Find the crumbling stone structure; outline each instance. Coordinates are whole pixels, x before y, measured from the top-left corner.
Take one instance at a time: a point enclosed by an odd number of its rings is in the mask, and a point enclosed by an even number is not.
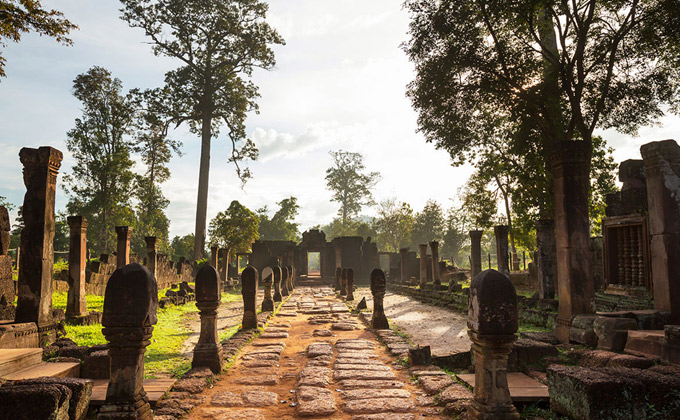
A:
[[[108,347],[111,363],[111,372],[105,404],[101,407],[97,419],[102,420],[152,420],[153,416],[143,384],[144,372],[144,354],[152,336],[153,326],[157,323],[158,293],[157,285],[153,276],[144,266],[134,263],[117,269],[107,284],[102,319],[103,333],[109,343]]]
[[[432,256],[432,266],[433,286],[435,290],[439,290],[441,283],[441,276],[439,262],[439,244],[436,240],[429,243]]]
[[[197,274],[195,283],[196,299],[196,305],[199,311],[201,326],[199,339],[194,349],[192,364],[192,368],[203,367],[209,367],[213,373],[217,374],[221,372],[222,368],[222,346],[218,343],[217,324],[217,309],[219,308],[221,299],[221,282],[219,274],[215,268],[209,265],[204,265]]]
[[[280,302],[282,301],[282,297],[281,293],[280,288],[282,273],[281,269],[278,265],[273,268],[273,280],[274,290],[273,301],[276,302]]]
[[[556,270],[555,263],[556,256],[555,233],[555,227],[554,220],[550,219],[541,219],[536,222],[537,256],[537,273],[540,299],[555,299]]]
[[[471,278],[476,277],[482,271],[481,266],[482,263],[481,258],[481,239],[484,231],[479,230],[469,231],[471,242],[470,254],[471,260]]]
[[[510,269],[508,255],[509,250],[508,239],[509,227],[505,225],[500,225],[498,226],[494,226],[494,232],[496,240],[496,247],[498,270],[499,271],[509,277],[510,275]]]
[[[345,289],[346,287],[346,300],[349,301],[353,301],[354,299],[353,290],[354,292],[354,271],[352,268],[348,268],[346,272]]]
[[[18,284],[18,300],[15,319],[16,323],[36,322],[41,341],[53,342],[56,338],[56,325],[52,316],[52,293],[53,245],[55,224],[54,215],[56,184],[57,176],[62,160],[62,154],[59,150],[49,147],[40,147],[39,149],[21,148],[20,159],[24,167],[23,175],[26,191],[22,209],[24,224],[21,235],[22,262],[19,267]]]
[[[81,216],[71,216],[67,218],[70,229],[69,268],[69,291],[67,297],[67,302],[66,317],[70,318],[84,316],[87,312],[85,289],[86,255],[86,241],[87,221],[85,217]]]
[[[427,282],[427,271],[428,273],[427,267],[428,263],[427,248],[427,244],[419,244],[420,263],[419,266],[419,285],[422,289],[426,286]]]
[[[10,240],[10,230],[11,228],[8,211],[5,207],[0,206],[0,315],[10,311],[10,309],[3,309],[11,307],[11,319],[14,319],[14,311],[13,304],[15,296],[15,283],[12,278],[12,257],[8,255]],[[5,319],[4,315],[0,319]]]
[[[122,267],[130,263],[130,242],[131,238],[132,230],[129,226],[117,226],[115,228],[117,236],[117,253],[116,251],[117,268]]]
[[[474,400],[467,410],[471,419],[502,420],[518,420],[521,416],[512,404],[507,379],[507,367],[508,357],[517,338],[515,334],[518,328],[518,311],[516,291],[506,275],[494,270],[486,270],[473,279],[470,288],[468,306],[468,334],[472,342],[472,350],[474,354],[475,372]]]

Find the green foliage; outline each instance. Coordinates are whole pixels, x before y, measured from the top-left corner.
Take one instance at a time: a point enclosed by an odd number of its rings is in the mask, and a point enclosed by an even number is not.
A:
[[[12,203],[8,201],[6,197],[0,195],[0,206],[4,207],[9,211],[13,210],[15,207]]]
[[[348,236],[360,236],[364,238],[370,237],[375,238],[377,233],[371,224],[360,218],[347,220],[344,226],[341,218],[334,218],[330,223],[319,228],[321,230],[326,234],[327,240],[331,240],[337,237]]]
[[[258,151],[254,143],[246,137],[245,122],[247,113],[258,109],[256,99],[259,95],[257,86],[241,76],[251,77],[254,68],[271,69],[275,66],[274,54],[268,45],[284,43],[284,39],[265,21],[268,5],[258,0],[216,0],[207,2],[202,0],[123,0],[122,18],[132,27],[141,28],[151,40],[154,54],[178,59],[181,65],[165,74],[165,86],[154,93],[158,105],[168,124],[180,125],[187,122],[191,131],[201,136],[201,155],[195,237],[194,258],[199,259],[203,252],[205,239],[211,139],[219,135],[220,129],[226,126],[227,136],[233,148],[228,160],[236,165],[237,173],[244,184],[251,175],[250,170],[239,167],[239,162],[257,158]]]
[[[45,35],[56,39],[56,41],[64,45],[72,45],[72,40],[67,37],[71,30],[78,27],[65,18],[62,13],[53,9],[44,9],[39,0],[0,0],[0,47],[6,47],[6,40],[19,42],[23,33],[34,31],[41,35]],[[0,77],[5,77],[4,65],[6,61],[0,53]]]
[[[173,261],[178,261],[182,256],[186,259],[191,260],[194,254],[193,248],[194,246],[194,234],[188,234],[181,237],[176,235],[172,240],[170,246],[170,253]]]
[[[65,175],[63,187],[69,197],[67,208],[68,214],[81,214],[88,218],[88,240],[91,248],[95,249],[98,253],[107,252],[114,243],[114,226],[119,225],[135,225],[135,217],[130,205],[130,201],[134,174],[131,170],[133,163],[130,157],[130,146],[125,138],[132,126],[133,105],[122,93],[122,84],[120,80],[112,77],[108,70],[96,66],[75,78],[73,88],[73,94],[82,104],[83,117],[75,119],[75,127],[68,132],[66,144],[75,161],[71,174]]]
[[[448,212],[446,220],[445,230],[443,238],[443,244],[440,250],[442,257],[450,257],[453,259],[452,264],[463,267],[469,266],[469,262],[467,256],[463,257],[464,252],[469,250],[469,232],[471,228],[469,221],[470,215],[464,208],[451,208]]]
[[[327,189],[333,192],[332,201],[336,201],[341,205],[338,214],[341,218],[343,227],[345,227],[348,221],[359,214],[363,206],[373,204],[371,189],[375,186],[380,179],[380,174],[376,172],[363,173],[366,167],[363,162],[364,156],[358,153],[340,150],[329,152],[333,160],[333,165],[326,170],[326,177]]]
[[[168,180],[171,174],[167,165],[171,158],[173,152],[180,155],[181,143],[167,138],[167,127],[163,117],[162,108],[152,90],[143,91],[134,90],[129,94],[136,111],[132,133],[134,137],[131,147],[133,151],[139,154],[146,170],[142,175],[136,174],[134,181],[134,196],[138,202],[136,212],[140,222],[133,232],[132,245],[133,251],[140,255],[145,255],[145,247],[144,236],[157,236],[160,240],[159,252],[168,252],[168,234],[170,222],[164,211],[170,203],[161,190],[161,184]]]
[[[416,251],[419,244],[426,244],[432,241],[442,242],[445,234],[446,223],[441,206],[435,201],[431,199],[426,202],[422,211],[415,214],[413,223],[412,238],[412,249]]]
[[[411,242],[414,223],[414,216],[413,211],[408,203],[397,203],[395,199],[388,199],[379,203],[378,208],[378,217],[375,218],[373,226],[377,233],[377,243],[381,251],[392,252],[398,252],[400,247],[410,246]]]
[[[232,254],[239,252],[248,252],[252,243],[258,238],[258,233],[259,219],[256,214],[242,205],[238,201],[234,200],[226,211],[220,212],[211,220],[209,227],[210,242],[211,246],[218,246],[222,248],[229,249]]]
[[[299,207],[296,197],[291,196],[278,202],[279,208],[271,219],[268,217],[268,210],[266,206],[256,211],[259,218],[259,238],[263,240],[285,240],[296,241],[299,237],[299,224],[293,221],[298,214]]]

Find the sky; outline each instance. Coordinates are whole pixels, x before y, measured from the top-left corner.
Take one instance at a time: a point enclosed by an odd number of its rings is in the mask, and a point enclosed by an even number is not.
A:
[[[418,212],[430,198],[447,208],[456,203],[456,194],[472,171],[468,166],[452,167],[447,153],[426,142],[417,131],[417,115],[405,94],[407,84],[414,79],[414,69],[399,45],[407,39],[409,17],[400,0],[271,0],[267,21],[286,39],[286,46],[274,46],[277,64],[272,71],[256,71],[251,80],[260,87],[259,114],[249,114],[246,131],[260,149],[259,160],[248,164],[254,176],[243,189],[228,158],[231,144],[224,135],[213,140],[208,205],[208,221],[235,200],[254,210],[266,205],[273,213],[277,202],[292,195],[298,198],[300,231],[330,222],[339,210],[325,184],[325,171],[331,164],[330,151],[341,150],[363,153],[367,170],[380,172],[381,180],[373,191],[376,202],[391,198],[407,202]],[[105,67],[123,82],[124,89],[162,87],[164,73],[180,64],[174,59],[154,56],[142,30],[130,28],[120,18],[118,0],[42,0],[43,7],[58,9],[80,28],[72,33],[73,46],[65,48],[50,38],[29,34],[3,48],[7,77],[0,80],[0,194],[19,206],[23,200],[24,188],[18,154],[22,147],[52,146],[65,153],[60,174],[69,173],[74,162],[65,145],[66,134],[82,111],[71,92],[73,78],[95,65]],[[169,165],[172,175],[162,188],[170,203],[167,213],[171,221],[170,237],[194,232],[200,140],[182,127],[169,135],[183,143],[182,156],[173,158]],[[611,131],[600,132],[614,150],[615,161],[640,157],[639,146],[647,142],[671,138],[680,130],[680,118],[665,117],[660,126],[642,128],[636,138]],[[57,211],[64,209],[69,196],[58,185],[56,203]],[[374,216],[376,208],[364,208],[363,215]]]

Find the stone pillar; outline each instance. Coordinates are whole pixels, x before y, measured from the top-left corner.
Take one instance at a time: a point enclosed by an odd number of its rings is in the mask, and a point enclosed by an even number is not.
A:
[[[575,315],[594,313],[594,288],[592,279],[588,203],[589,203],[591,145],[583,141],[566,141],[560,143],[555,151],[551,153],[551,162],[554,186],[554,205],[556,236],[556,253],[559,302],[556,330],[556,338],[563,343],[568,343],[571,321]]]
[[[335,250],[335,264],[336,268],[341,267],[342,267],[342,251],[341,247],[339,243],[336,243],[334,248]]]
[[[273,282],[273,270],[269,267],[265,267],[262,272],[262,283],[264,287],[264,298],[262,302],[261,309],[262,312],[274,312],[274,303],[272,299],[272,295],[271,291]]]
[[[479,230],[469,231],[471,242],[471,246],[470,250],[471,254],[471,278],[476,277],[482,270],[481,239],[483,235],[483,231]]]
[[[17,288],[18,292],[18,301],[16,309],[16,322],[35,322],[41,335],[46,334],[47,341],[53,342],[55,326],[52,314],[52,301],[53,243],[55,231],[54,209],[57,174],[61,165],[62,155],[60,151],[50,147],[40,147],[39,149],[22,148],[19,155],[24,168],[23,177],[26,189],[22,210],[24,225],[21,234],[21,254],[22,261],[19,267]]]
[[[373,298],[374,307],[372,316],[371,327],[374,329],[389,329],[389,324],[385,315],[383,303],[386,290],[386,280],[384,272],[380,269],[375,269],[371,272],[370,287]]]
[[[497,263],[498,271],[504,274],[509,277],[510,276],[510,272],[508,256],[509,250],[508,239],[509,227],[505,225],[500,225],[498,226],[494,226],[494,231],[496,242]]]
[[[284,296],[289,296],[288,281],[288,271],[287,267],[285,265],[281,266],[281,295]]]
[[[273,301],[276,302],[281,302],[282,300],[282,296],[280,291],[280,287],[282,274],[281,268],[279,266],[275,266],[273,269],[273,278],[274,290]]]
[[[428,266],[427,250],[428,244],[419,244],[420,262],[419,284],[420,288],[424,288],[427,283],[427,264]]]
[[[399,252],[400,264],[400,277],[399,281],[402,283],[407,283],[409,279],[408,276],[408,257],[409,247],[405,248],[400,248]]]
[[[441,285],[441,281],[439,261],[439,257],[438,252],[439,244],[436,240],[429,243],[431,251],[432,257],[432,265],[433,287],[434,290],[439,290]]]
[[[196,277],[195,284],[196,305],[199,311],[201,326],[199,339],[194,349],[192,364],[192,368],[203,367],[208,367],[216,374],[220,373],[222,369],[222,346],[218,343],[217,322],[217,310],[220,306],[222,289],[219,274],[215,268],[210,265],[204,265],[198,272]]]
[[[144,354],[152,336],[153,327],[157,322],[158,293],[156,280],[144,266],[135,263],[127,265],[116,270],[108,281],[105,293],[102,322],[103,327],[102,331],[108,342],[108,350],[110,358],[110,378],[107,390],[105,404],[99,409],[98,420],[152,420],[153,416],[143,384],[144,372]]]
[[[353,301],[354,299],[353,293],[354,287],[354,271],[352,268],[348,268],[346,274],[346,282],[345,280],[346,288],[346,300],[349,301]]]
[[[340,293],[341,287],[342,267],[336,267],[335,276],[335,281],[334,290]]]
[[[539,289],[539,295],[541,299],[555,299],[555,284],[556,280],[555,263],[555,227],[554,220],[550,219],[541,219],[536,222],[537,260],[537,269]]]
[[[13,264],[12,257],[8,254],[10,242],[10,233],[11,227],[8,210],[4,207],[0,205],[0,306],[8,305],[12,305],[16,296],[15,291],[15,283],[12,278]],[[19,251],[17,248],[17,256]]]
[[[217,252],[220,258],[218,261],[218,271],[221,277],[224,281],[228,280],[229,276],[230,251],[228,247],[227,249],[221,249]]]
[[[288,277],[289,285],[288,287],[290,292],[292,292],[293,291],[295,287],[294,282],[294,269],[292,265],[288,265],[287,267],[288,271]]]
[[[149,270],[156,279],[157,273],[157,246],[158,240],[156,236],[149,236],[144,238],[146,243],[147,261],[146,265]]]
[[[116,254],[117,268],[120,268],[130,263],[130,241],[132,232],[132,228],[125,226],[116,226],[115,229],[117,236],[117,250]]]
[[[641,147],[641,152],[644,162],[647,191],[649,225],[651,266],[651,273],[654,296],[655,309],[671,313],[669,323],[674,324],[680,324],[680,267],[677,263],[680,257],[680,146],[673,140],[666,140],[646,144]]]
[[[340,284],[340,290],[339,295],[342,296],[346,296],[347,293],[346,288],[347,269],[342,267],[341,271]]]
[[[210,265],[215,268],[217,269],[218,267],[219,261],[218,252],[219,248],[216,246],[211,246],[211,256]]]
[[[87,314],[85,283],[86,277],[86,242],[87,220],[84,216],[69,216],[67,219],[70,229],[69,266],[69,289],[67,299],[66,317],[78,317]]]
[[[242,291],[244,306],[244,312],[242,324],[242,329],[258,329],[258,324],[256,310],[256,306],[258,283],[258,272],[254,267],[248,266],[243,271],[241,275]]]
[[[508,356],[516,339],[516,334],[518,327],[518,312],[516,292],[508,277],[496,270],[486,270],[472,280],[469,293],[468,316],[468,334],[472,342],[472,350],[474,355],[475,373],[474,400],[467,410],[471,419],[494,420],[518,420],[521,416],[512,404],[507,379],[507,366]]]

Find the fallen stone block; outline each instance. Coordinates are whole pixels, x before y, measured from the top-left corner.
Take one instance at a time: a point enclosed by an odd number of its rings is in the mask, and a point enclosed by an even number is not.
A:
[[[71,393],[68,405],[68,415],[70,420],[82,420],[86,417],[90,402],[93,385],[93,381],[87,379],[60,377],[40,377],[42,378],[28,379],[14,382],[12,386],[30,386],[53,385],[61,385],[67,387]]]

